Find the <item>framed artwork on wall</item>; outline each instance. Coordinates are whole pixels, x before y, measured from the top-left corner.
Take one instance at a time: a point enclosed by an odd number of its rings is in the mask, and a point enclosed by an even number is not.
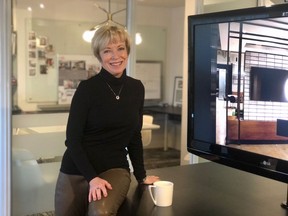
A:
[[[183,82],[183,78],[179,76],[178,76],[176,77],[175,78],[174,83],[174,87],[173,102],[173,106],[177,107],[181,107],[182,105],[182,96]]]

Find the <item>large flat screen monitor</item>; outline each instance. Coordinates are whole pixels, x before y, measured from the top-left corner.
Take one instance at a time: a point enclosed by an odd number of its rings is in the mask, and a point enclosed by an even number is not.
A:
[[[286,84],[286,72],[288,68],[288,4],[283,4],[270,7],[260,7],[213,13],[189,16],[189,28],[188,43],[189,47],[188,104],[188,151],[201,157],[223,164],[286,183],[288,182],[288,136],[288,104],[279,93],[277,86]],[[255,94],[260,87],[255,84],[255,76],[267,76],[268,70],[272,78],[263,81],[263,90],[260,95]],[[287,94],[288,89],[282,88],[280,94]],[[219,94],[219,85],[227,87]],[[232,68],[232,75],[230,70],[225,70],[224,64]],[[219,76],[219,70],[224,76]]]

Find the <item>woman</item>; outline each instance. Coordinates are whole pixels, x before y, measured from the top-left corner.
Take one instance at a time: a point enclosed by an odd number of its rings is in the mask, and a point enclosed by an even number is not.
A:
[[[80,83],[74,95],[71,105],[67,127],[65,144],[67,148],[64,154],[56,187],[55,198],[55,216],[116,215],[119,208],[127,194],[131,180],[127,155],[129,153],[136,179],[140,183],[151,184],[158,180],[158,176],[146,176],[143,161],[143,150],[141,138],[142,118],[142,112],[144,100],[144,87],[141,82],[126,75],[126,67],[130,50],[130,41],[127,32],[121,27],[106,25],[97,30],[92,41],[92,47],[94,54],[102,66],[101,71],[95,76]]]

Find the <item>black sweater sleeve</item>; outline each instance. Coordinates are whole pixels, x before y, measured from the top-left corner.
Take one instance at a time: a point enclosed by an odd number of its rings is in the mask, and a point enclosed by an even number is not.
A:
[[[70,110],[67,126],[66,135],[66,142],[67,150],[74,163],[78,169],[88,182],[97,176],[95,170],[91,164],[83,147],[82,142],[84,135],[84,131],[87,119],[88,112],[90,105],[90,101],[87,85],[85,85],[81,82],[77,88],[72,100]]]
[[[142,103],[140,108],[139,110],[139,114],[138,125],[131,140],[130,141],[128,148],[129,155],[134,170],[134,174],[139,183],[140,182],[146,177],[146,172],[144,167],[143,150],[142,140],[141,133],[143,121],[143,110],[145,90],[143,85],[140,81],[140,89],[139,93],[140,93],[139,97],[142,99]]]

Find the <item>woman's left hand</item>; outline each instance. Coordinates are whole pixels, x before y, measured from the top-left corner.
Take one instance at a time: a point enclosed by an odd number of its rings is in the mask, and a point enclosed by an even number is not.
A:
[[[157,176],[146,176],[145,181],[144,180],[143,184],[153,184],[155,182],[160,180],[161,179]]]

